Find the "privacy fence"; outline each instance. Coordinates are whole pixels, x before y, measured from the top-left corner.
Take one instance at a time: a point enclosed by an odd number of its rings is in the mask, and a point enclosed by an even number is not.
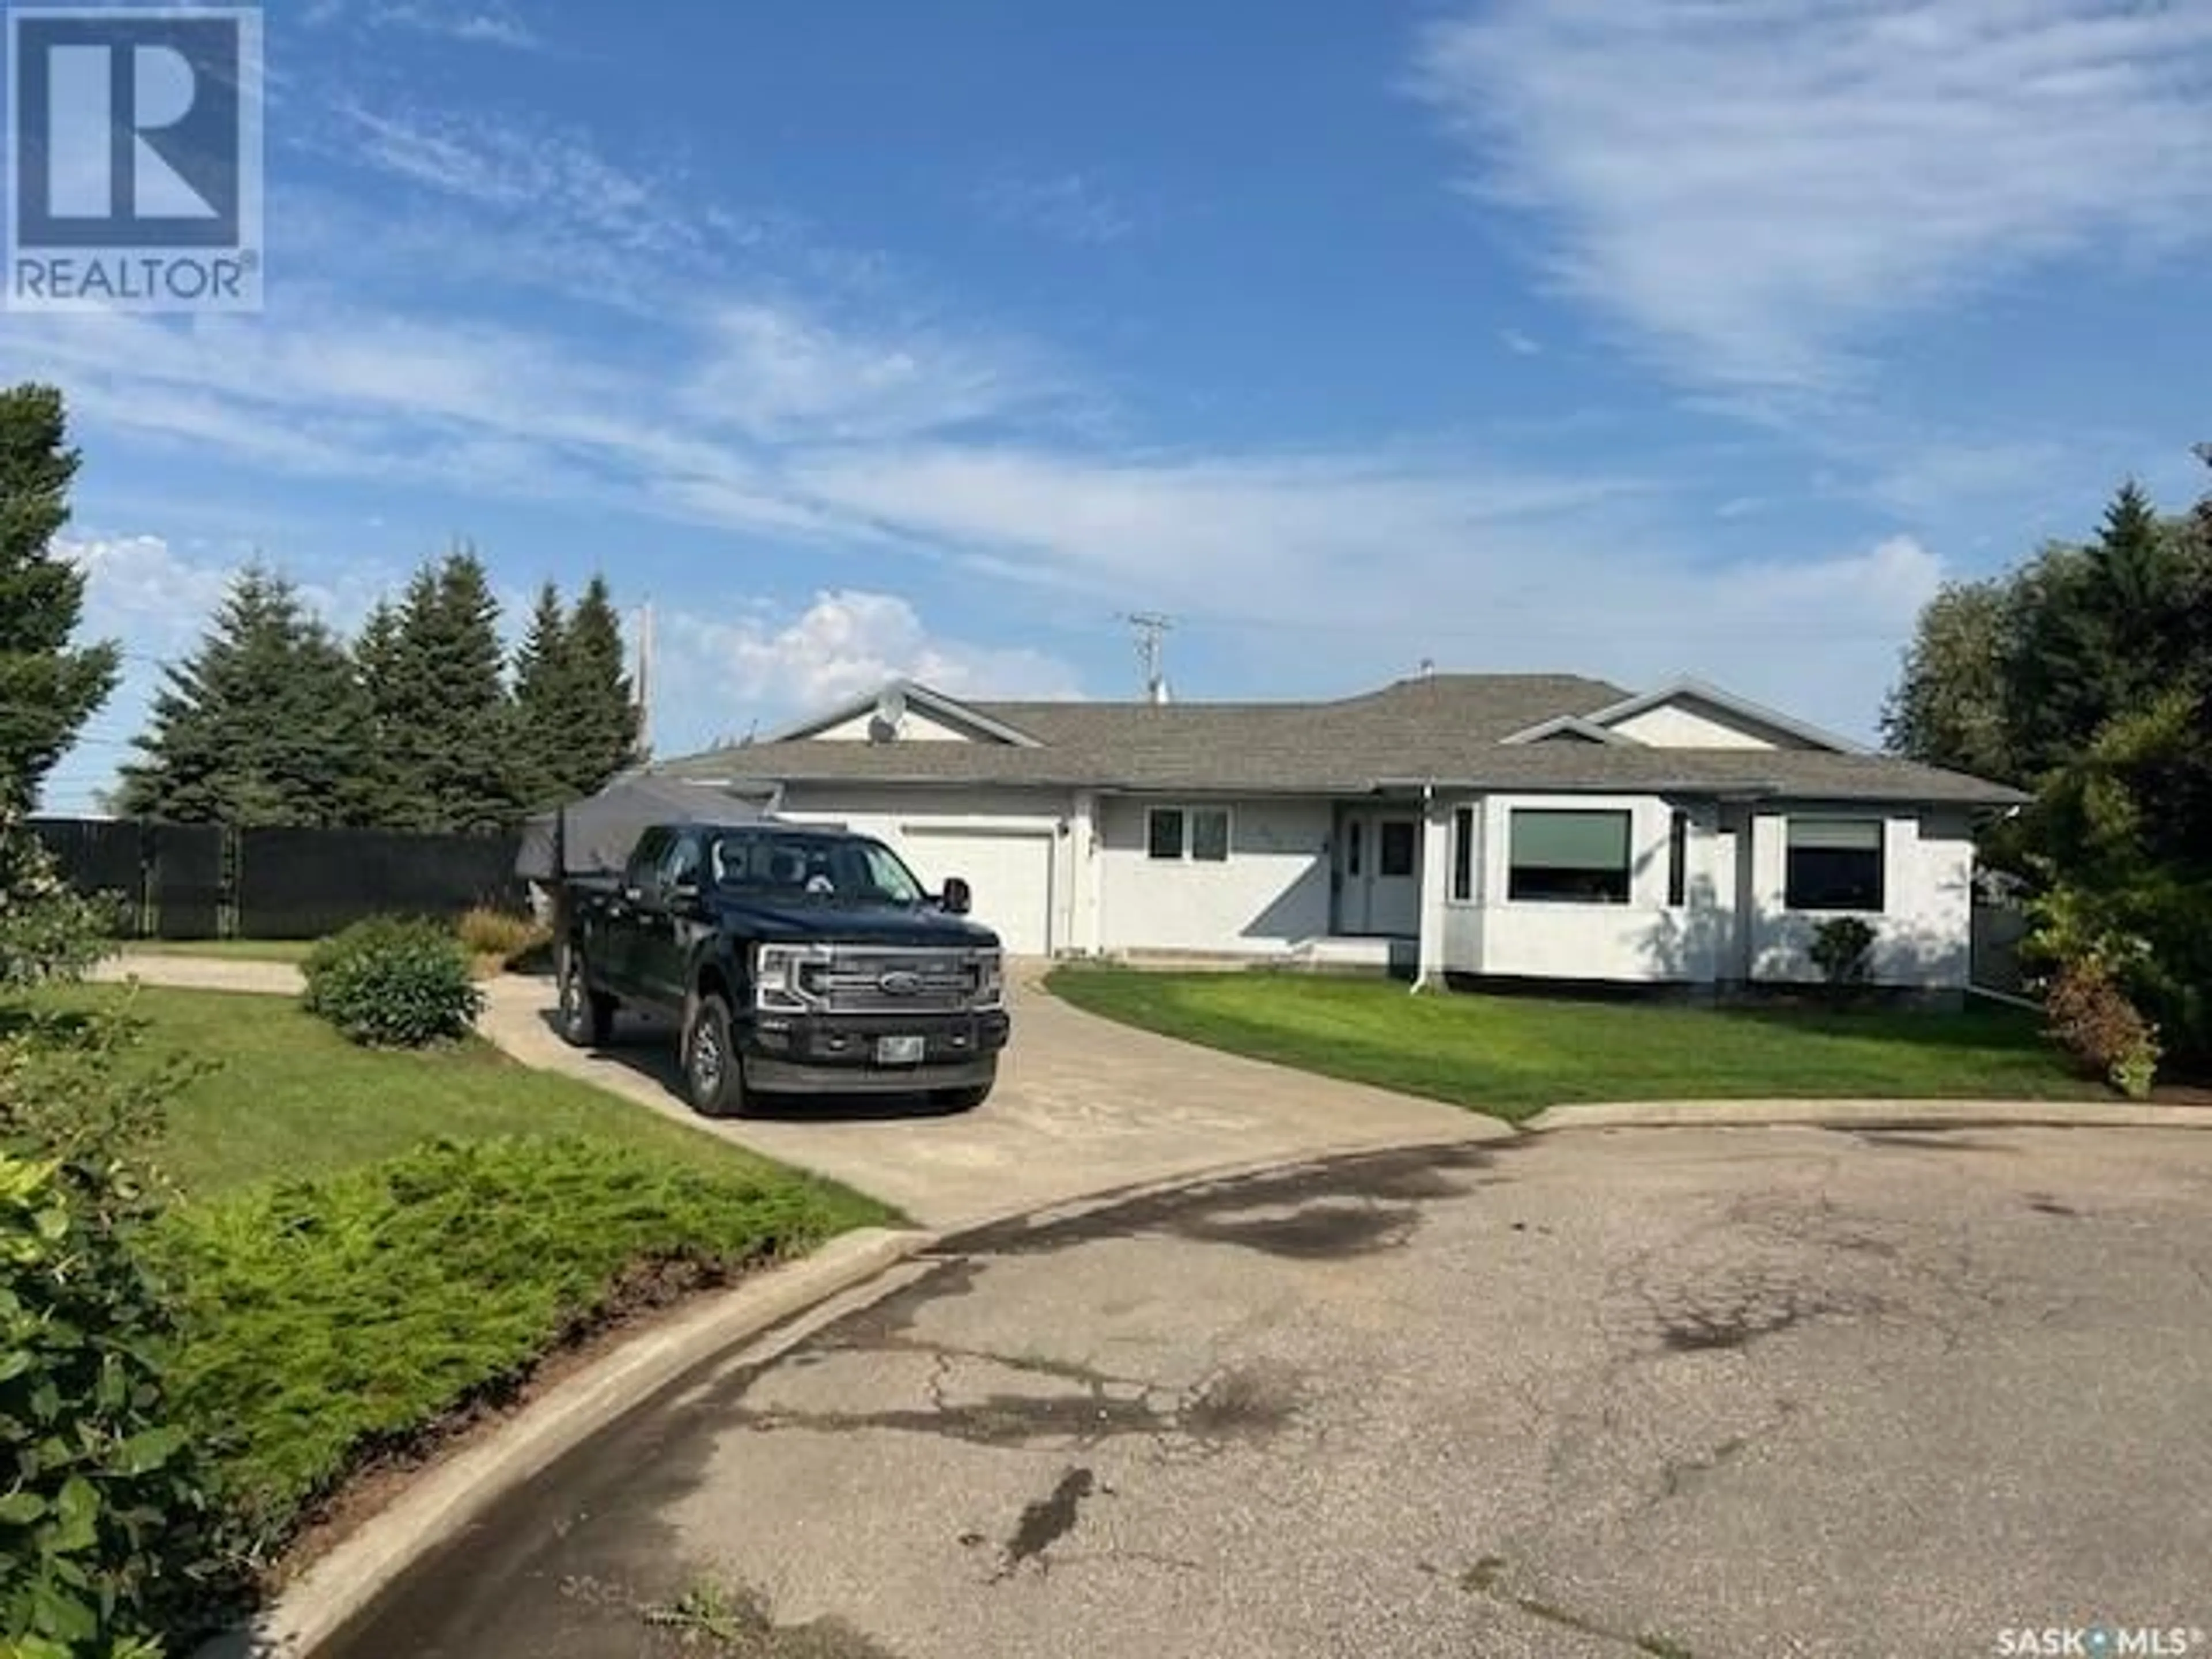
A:
[[[330,829],[255,829],[115,821],[40,819],[33,824],[74,889],[115,904],[123,937],[176,939],[318,938],[369,915],[388,914],[451,916],[477,904],[518,907],[526,895],[514,873],[518,838]]]

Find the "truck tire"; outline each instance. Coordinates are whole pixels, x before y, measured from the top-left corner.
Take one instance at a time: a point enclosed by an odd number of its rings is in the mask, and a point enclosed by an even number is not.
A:
[[[562,1036],[573,1047],[589,1048],[606,1046],[611,1035],[617,1004],[613,996],[591,988],[582,949],[573,945],[563,951],[556,1020]]]
[[[686,1095],[695,1109],[711,1119],[743,1116],[748,1106],[741,1057],[735,1046],[729,1005],[720,994],[709,994],[701,997],[686,1030],[682,1057]]]

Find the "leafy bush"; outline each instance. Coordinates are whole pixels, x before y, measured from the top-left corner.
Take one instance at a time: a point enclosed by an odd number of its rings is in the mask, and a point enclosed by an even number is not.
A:
[[[174,1213],[161,1229],[162,1259],[185,1289],[178,1383],[192,1420],[233,1431],[218,1484],[226,1506],[248,1523],[261,1548],[279,1544],[312,1502],[368,1456],[408,1444],[444,1417],[515,1385],[543,1355],[619,1308],[811,1246],[842,1224],[817,1188],[797,1178],[739,1169],[725,1175],[665,1153],[587,1137],[437,1143],[316,1181],[275,1185]]]
[[[550,931],[532,917],[481,905],[468,911],[459,919],[455,931],[462,945],[473,958],[490,958],[504,967],[550,941]]]
[[[2101,959],[2092,955],[2061,969],[2051,980],[2045,999],[2047,1029],[2053,1038],[2093,1074],[2104,1079],[2130,1098],[2146,1098],[2154,1081],[2160,1053],[2156,1030],[2129,1000]]]
[[[1869,977],[1871,950],[1876,938],[1874,927],[1861,917],[1847,915],[1829,918],[1817,926],[1809,956],[1830,985],[1841,988],[1863,986]]]
[[[60,877],[43,845],[14,813],[0,811],[0,987],[18,988],[54,979],[75,978],[108,952],[112,919],[107,908],[74,894]]]
[[[466,1036],[484,1004],[483,994],[473,981],[469,957],[453,933],[432,921],[377,917],[353,926],[315,948],[305,962],[306,1008],[326,1019],[350,1040],[368,1047],[415,1048]]]
[[[28,1659],[151,1653],[157,1633],[204,1624],[204,1606],[227,1582],[195,1454],[165,1385],[168,1313],[160,1287],[143,1269],[137,1248],[156,1208],[141,1160],[158,1122],[159,1073],[129,1082],[116,1060],[130,1033],[118,1021],[17,1015],[0,1049],[0,1651]]]

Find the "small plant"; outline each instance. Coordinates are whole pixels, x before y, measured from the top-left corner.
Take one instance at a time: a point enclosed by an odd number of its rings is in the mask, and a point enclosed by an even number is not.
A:
[[[191,1437],[181,1424],[168,1383],[170,1312],[162,1288],[142,1267],[139,1243],[156,1209],[142,1154],[159,1123],[159,1081],[125,1082],[115,1060],[129,1034],[118,1022],[30,1018],[15,1024],[0,1046],[0,1652],[28,1659],[154,1655],[158,1635],[201,1625],[226,1576],[215,1542],[216,1526]]]
[[[466,912],[456,924],[456,934],[471,957],[505,968],[550,942],[550,931],[532,917],[488,906],[478,906]]]
[[[318,946],[303,965],[307,986],[303,1005],[357,1043],[369,1047],[418,1048],[467,1036],[483,1005],[483,995],[474,981],[469,955],[454,934],[433,921],[377,917],[352,927]]]
[[[2101,957],[2092,955],[2063,967],[2051,980],[2045,996],[2046,1030],[2052,1038],[2092,1074],[2102,1078],[2130,1099],[2148,1098],[2154,1082],[2161,1054],[2157,1030],[2130,1000]]]
[[[1873,927],[1861,917],[1847,915],[1830,918],[1817,926],[1809,956],[1829,985],[1843,991],[1864,986],[1869,975],[1871,951],[1876,938]]]

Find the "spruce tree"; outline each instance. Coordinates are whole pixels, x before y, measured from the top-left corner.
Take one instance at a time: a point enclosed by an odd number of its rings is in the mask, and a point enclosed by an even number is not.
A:
[[[375,732],[374,794],[379,819],[389,827],[428,831],[491,831],[512,823],[519,812],[506,746],[510,732],[496,606],[484,568],[474,554],[463,549],[416,573],[395,612],[384,607],[371,617],[357,651],[372,707]]]
[[[541,587],[529,628],[515,657],[510,741],[512,791],[516,801],[526,810],[556,803],[569,797],[571,733],[565,680],[568,668],[568,623],[557,588],[550,581]]]
[[[223,823],[249,827],[336,825],[357,821],[367,809],[368,706],[353,665],[329,629],[307,611],[290,582],[258,565],[237,577],[197,652],[168,671],[147,732],[137,740],[146,759],[125,768],[118,805],[128,814],[178,822]]]
[[[586,586],[570,621],[566,645],[566,673],[575,712],[575,740],[568,781],[576,794],[589,795],[639,762],[640,714],[632,682],[627,672],[621,623],[605,578],[595,574]]]
[[[0,392],[0,813],[18,814],[33,809],[43,779],[116,684],[120,656],[114,643],[72,647],[70,641],[82,619],[84,572],[52,554],[52,541],[70,516],[67,495],[80,458],[67,444],[63,395],[52,386],[24,385]]]

